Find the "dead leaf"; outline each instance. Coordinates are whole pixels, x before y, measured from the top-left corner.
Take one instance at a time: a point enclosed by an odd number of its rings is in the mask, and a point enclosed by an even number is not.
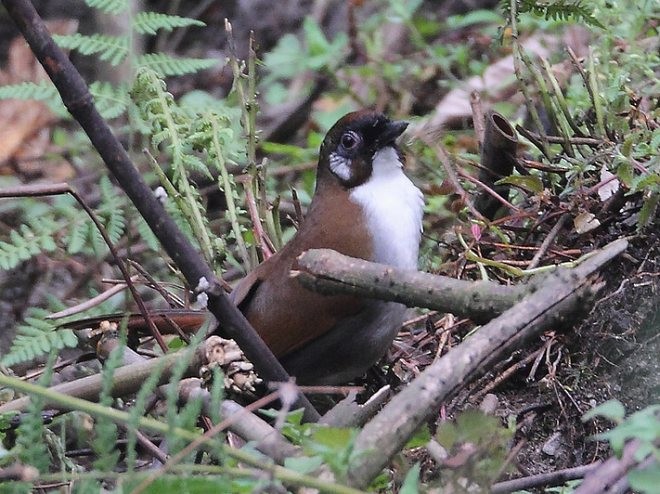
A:
[[[618,191],[620,187],[620,183],[614,174],[607,170],[606,166],[602,166],[600,174],[600,180],[602,184],[598,189],[598,194],[602,202],[606,201],[608,199]]]
[[[578,234],[582,234],[590,231],[596,228],[600,225],[600,221],[591,213],[587,212],[579,213],[574,219],[574,226],[575,230]]]
[[[43,155],[49,144],[49,139],[45,140],[41,132],[57,119],[43,102],[28,100],[0,100],[0,165],[14,159],[18,160],[35,159]],[[48,79],[47,75],[32,53],[29,47],[23,38],[16,38],[9,46],[7,67],[0,72],[0,85],[7,85],[28,81],[37,83]],[[67,34],[74,32],[78,22],[70,20],[60,20],[47,23],[49,30],[54,33]]]

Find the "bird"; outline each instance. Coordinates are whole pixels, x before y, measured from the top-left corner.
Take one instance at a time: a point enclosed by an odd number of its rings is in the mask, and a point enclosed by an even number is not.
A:
[[[402,324],[407,310],[402,304],[367,299],[346,295],[322,295],[303,287],[291,273],[299,268],[297,258],[306,250],[321,248],[332,249],[345,255],[409,270],[417,270],[424,204],[422,193],[405,174],[403,159],[395,141],[406,129],[408,122],[392,120],[377,111],[361,110],[344,115],[329,130],[320,147],[315,190],[306,215],[294,237],[278,252],[260,264],[237,284],[230,297],[290,374],[301,384],[340,384],[362,375],[386,353]]]
[[[280,250],[260,264],[237,283],[229,296],[296,382],[305,385],[337,385],[361,376],[385,354],[403,323],[408,308],[401,304],[362,298],[350,295],[323,295],[307,289],[291,274],[298,269],[298,256],[310,249],[332,249],[342,254],[403,269],[417,270],[424,201],[422,193],[404,173],[404,161],[396,142],[407,126],[407,122],[392,120],[381,113],[365,109],[343,115],[328,131],[320,147],[315,190],[306,215],[292,239]],[[164,330],[200,326],[207,317],[203,312],[180,309],[167,309],[151,313],[153,322]],[[122,320],[122,314],[69,322],[63,327],[76,328],[95,326],[101,320]],[[142,315],[132,314],[127,323],[131,332],[147,329]],[[221,327],[214,330],[222,337]]]

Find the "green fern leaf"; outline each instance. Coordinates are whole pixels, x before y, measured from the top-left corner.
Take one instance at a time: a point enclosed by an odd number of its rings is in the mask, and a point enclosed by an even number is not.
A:
[[[218,60],[212,59],[188,58],[176,58],[163,54],[146,54],[138,58],[138,66],[148,68],[154,71],[163,77],[172,76],[178,76],[203,70],[210,68],[218,64]]]
[[[144,219],[140,216],[138,217],[135,225],[139,236],[149,249],[157,252],[160,248],[160,244],[157,238]]]
[[[119,241],[125,230],[124,203],[123,197],[116,193],[114,187],[108,177],[104,176],[99,183],[102,200],[102,207],[98,212],[102,219],[107,233],[112,243],[115,243]]]
[[[76,222],[71,224],[69,230],[68,238],[66,239],[67,253],[72,254],[72,255],[81,252],[85,245],[86,233],[86,229],[81,227],[81,225]]]
[[[94,98],[95,103],[98,110],[104,119],[114,119],[124,114],[128,106],[129,100],[127,87],[123,84],[116,86],[106,82],[97,82],[90,84],[90,91]]]
[[[0,364],[8,366],[31,360],[47,353],[52,349],[61,349],[67,347],[75,347],[77,343],[77,338],[74,332],[68,329],[56,329],[54,322],[44,319],[48,312],[41,310],[33,309],[28,317],[24,318],[24,324],[17,326],[17,334],[8,353],[1,358]]]
[[[99,34],[85,35],[76,33],[71,35],[53,35],[53,38],[59,46],[66,49],[75,50],[84,55],[92,55],[97,54],[101,60],[109,62],[112,66],[116,66],[120,63],[127,57],[129,50],[129,43],[128,38],[104,35]]]
[[[64,117],[68,116],[68,112],[61,100],[60,96],[55,87],[50,81],[42,81],[38,83],[29,82],[0,86],[0,100],[8,99],[29,100],[34,100],[41,101],[47,104],[50,110],[58,117]]]
[[[133,24],[134,29],[141,34],[148,34],[153,35],[157,34],[157,30],[162,29],[167,31],[171,31],[175,28],[193,26],[205,26],[204,22],[194,19],[153,12],[140,12],[135,17]]]
[[[117,14],[121,12],[126,11],[128,7],[128,0],[85,0],[86,4],[91,7],[99,10],[106,13],[113,14]]]
[[[8,241],[0,241],[0,269],[10,269],[16,266],[21,262],[27,260],[43,251],[48,252],[54,251],[57,247],[53,239],[62,227],[51,217],[38,217],[31,220],[30,224],[20,226],[19,230],[11,230]]]
[[[38,83],[32,82],[24,82],[16,84],[6,85],[0,86],[0,99],[8,99],[31,100],[48,101],[59,96],[56,87],[49,81],[42,81]]]

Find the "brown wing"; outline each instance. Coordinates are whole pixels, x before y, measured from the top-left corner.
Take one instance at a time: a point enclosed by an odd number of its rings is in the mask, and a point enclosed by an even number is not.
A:
[[[332,329],[339,319],[356,313],[363,307],[363,302],[357,298],[345,296],[324,296],[305,289],[297,280],[290,277],[289,273],[294,264],[286,259],[276,263],[274,257],[262,264],[236,287],[237,295],[234,299],[239,308],[271,349],[276,356],[282,357]]]
[[[372,251],[371,238],[361,224],[361,211],[345,197],[338,197],[338,194],[349,194],[339,187],[333,190],[326,186],[325,193],[317,191],[314,201],[300,231],[281,251],[260,265],[238,284],[232,295],[232,299],[271,349],[276,356],[282,357],[331,330],[341,318],[357,314],[364,306],[363,300],[349,296],[324,296],[305,289],[290,273],[292,269],[297,269],[296,259],[303,251],[313,248],[331,248],[348,255],[369,259]]]

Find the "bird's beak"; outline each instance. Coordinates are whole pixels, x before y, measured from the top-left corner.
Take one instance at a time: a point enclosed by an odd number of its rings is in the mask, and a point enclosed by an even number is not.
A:
[[[408,122],[404,121],[391,121],[386,124],[384,129],[378,139],[380,145],[385,146],[391,144],[404,132],[408,125]]]

